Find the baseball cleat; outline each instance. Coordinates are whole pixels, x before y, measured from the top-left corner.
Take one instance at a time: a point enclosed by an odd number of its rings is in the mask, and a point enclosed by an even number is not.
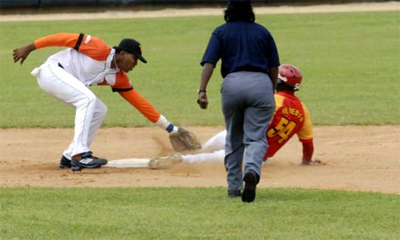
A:
[[[71,160],[67,159],[63,154],[62,157],[60,161],[59,168],[71,168]]]
[[[99,168],[103,165],[106,165],[108,161],[105,159],[96,157],[92,155],[92,152],[88,152],[80,154],[80,156],[76,157],[74,156],[71,161],[71,170],[74,171],[78,171],[82,169],[83,168]]]
[[[154,158],[149,161],[149,168],[152,169],[159,169],[166,168],[171,165],[182,161],[182,157],[181,154],[177,153],[174,153],[174,154],[164,157],[160,157]]]
[[[246,173],[244,177],[245,185],[242,195],[242,201],[245,202],[253,202],[256,196],[256,186],[258,182],[258,177],[256,173],[252,171],[250,171]]]

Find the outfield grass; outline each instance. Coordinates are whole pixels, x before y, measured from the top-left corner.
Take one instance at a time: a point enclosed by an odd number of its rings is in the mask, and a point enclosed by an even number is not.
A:
[[[113,239],[225,239],[322,239],[342,240],[349,239],[365,240],[386,239],[400,239],[398,226],[400,219],[399,212],[400,196],[368,193],[289,189],[259,189],[256,202],[249,204],[242,203],[240,199],[227,199],[224,188],[146,188],[132,189],[128,188],[92,189],[1,189],[0,194],[0,239]]]
[[[12,49],[30,42],[39,37],[58,32],[82,32],[101,37],[111,46],[118,44],[119,40],[125,37],[137,38],[144,45],[144,56],[150,61],[146,65],[140,64],[130,75],[134,86],[158,108],[168,119],[179,125],[223,125],[223,120],[220,105],[220,96],[219,91],[221,80],[218,65],[209,88],[210,107],[204,112],[195,103],[201,70],[199,64],[211,33],[215,27],[223,23],[222,15],[216,17],[190,17],[147,19],[91,20],[78,21],[28,22],[1,23],[0,62],[0,127],[73,127],[74,111],[48,96],[38,87],[36,81],[29,73],[52,53],[62,49],[58,48],[43,49],[33,52],[23,67],[12,62]],[[339,125],[350,124],[369,125],[400,124],[400,69],[399,60],[400,44],[399,11],[385,12],[264,15],[257,16],[257,21],[270,29],[276,39],[282,62],[295,64],[303,71],[304,79],[300,95],[310,110],[312,119],[315,124]],[[110,107],[104,126],[148,126],[152,125],[118,95],[110,91],[109,87],[93,87],[94,92]]]

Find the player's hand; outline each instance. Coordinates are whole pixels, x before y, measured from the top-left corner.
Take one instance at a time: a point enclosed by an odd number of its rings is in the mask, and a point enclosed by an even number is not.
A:
[[[302,160],[301,163],[301,165],[307,166],[316,165],[323,165],[323,162],[319,160]]]
[[[28,44],[30,45],[23,46],[13,50],[13,55],[14,61],[15,63],[19,61],[19,59],[22,66],[22,62],[23,63],[30,53],[30,52],[34,50],[35,48],[34,44]]]
[[[200,92],[198,95],[197,103],[198,103],[201,109],[206,109],[208,105],[208,103],[207,94],[204,92]]]

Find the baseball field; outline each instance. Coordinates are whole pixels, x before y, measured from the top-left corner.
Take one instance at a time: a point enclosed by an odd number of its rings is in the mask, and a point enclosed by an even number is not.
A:
[[[300,166],[301,144],[294,138],[263,167],[255,203],[245,204],[239,199],[229,199],[226,195],[226,175],[223,164],[178,164],[163,170],[106,168],[85,170],[77,173],[58,168],[59,158],[73,136],[74,110],[49,97],[38,86],[30,71],[62,48],[48,48],[33,52],[22,66],[12,62],[12,50],[43,36],[59,32],[81,32],[100,37],[112,46],[117,45],[122,38],[129,37],[137,39],[142,43],[148,64],[139,64],[129,75],[135,88],[173,123],[193,131],[202,143],[223,128],[219,89],[221,82],[218,65],[208,88],[210,108],[203,111],[195,104],[201,71],[200,61],[211,33],[218,26],[224,23],[222,14],[204,14],[204,10],[183,15],[143,13],[137,18],[114,13],[96,18],[72,20],[67,15],[29,16],[0,16],[0,239],[339,239],[400,239],[400,5],[397,1],[373,5],[325,6],[308,11],[304,8],[280,8],[270,12],[256,9],[257,22],[266,26],[273,34],[277,43],[282,63],[290,63],[299,67],[304,75],[302,87],[298,94],[309,109],[314,126],[315,158],[325,163],[319,166]],[[91,87],[97,96],[108,106],[108,114],[92,145],[95,154],[109,159],[134,158],[152,158],[173,153],[166,132],[154,126],[108,87]],[[333,11],[340,8],[351,11]]]

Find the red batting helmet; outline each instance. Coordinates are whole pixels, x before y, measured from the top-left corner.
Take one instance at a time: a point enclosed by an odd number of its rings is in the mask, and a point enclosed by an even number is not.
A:
[[[288,64],[284,64],[279,66],[279,72],[277,84],[284,84],[294,88],[292,89],[295,91],[299,90],[302,79],[302,74],[299,69],[292,65]]]

